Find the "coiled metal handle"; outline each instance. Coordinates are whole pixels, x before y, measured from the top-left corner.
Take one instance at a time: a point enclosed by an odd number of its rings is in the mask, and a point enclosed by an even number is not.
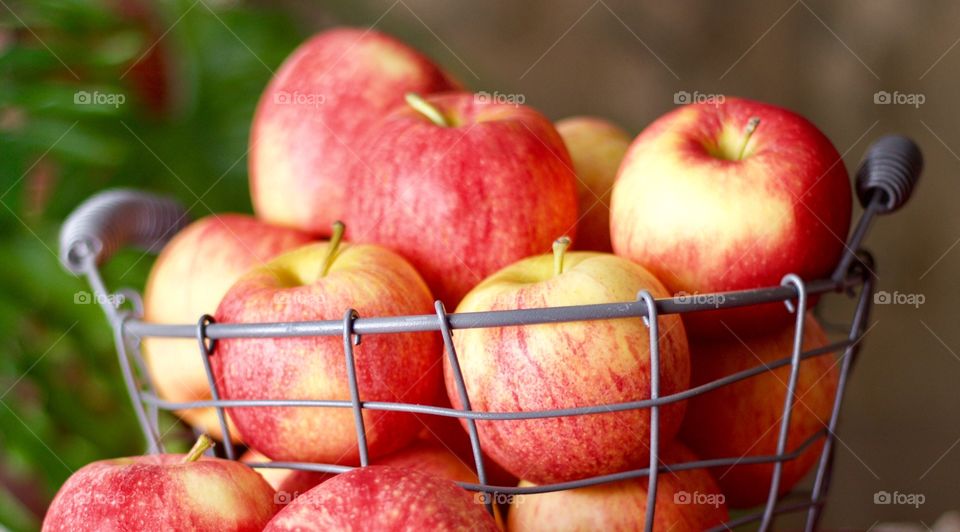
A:
[[[900,135],[890,135],[881,138],[873,143],[868,150],[857,172],[856,181],[856,192],[861,203],[865,208],[879,194],[877,213],[886,214],[899,209],[910,197],[923,169],[923,158],[920,149],[912,140]]]
[[[97,263],[102,263],[123,246],[132,245],[150,251],[157,251],[174,235],[190,221],[185,208],[177,200],[127,189],[114,189],[97,194],[84,202],[68,216],[61,228],[59,238],[61,262],[68,271],[75,274],[82,273],[84,257],[93,253]]]

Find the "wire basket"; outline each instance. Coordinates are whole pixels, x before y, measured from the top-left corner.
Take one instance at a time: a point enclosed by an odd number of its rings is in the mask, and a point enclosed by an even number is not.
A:
[[[777,515],[806,512],[806,530],[816,529],[830,483],[834,443],[845,387],[865,334],[874,288],[874,261],[860,246],[875,215],[894,212],[908,200],[922,170],[922,157],[915,143],[903,137],[889,136],[879,139],[868,150],[856,176],[856,192],[864,210],[830,279],[806,280],[792,274],[784,276],[782,285],[708,295],[692,302],[674,298],[657,299],[642,291],[636,300],[619,303],[518,310],[448,314],[438,300],[435,314],[387,317],[359,317],[353,309],[346,309],[342,320],[271,323],[214,323],[210,316],[201,316],[196,324],[156,324],[143,321],[143,304],[138,292],[126,288],[116,293],[124,298],[111,298],[97,267],[122,246],[132,245],[156,252],[188,222],[186,211],[178,202],[131,190],[108,190],[85,201],[66,220],[60,232],[60,257],[67,271],[87,279],[112,328],[123,377],[150,454],[164,451],[158,425],[159,411],[214,407],[224,438],[223,452],[228,459],[237,458],[223,409],[234,407],[303,407],[352,409],[354,415],[361,467],[369,464],[362,413],[363,409],[465,418],[479,483],[459,483],[463,488],[484,494],[483,500],[490,511],[495,497],[558,491],[642,477],[648,478],[645,530],[652,530],[659,473],[741,464],[773,463],[769,496],[762,510],[733,519],[717,529],[731,528],[759,522],[760,530],[770,529]],[[567,482],[524,487],[488,485],[476,421],[533,419],[650,409],[650,464],[659,464],[659,408],[786,366],[791,366],[775,455],[712,459],[631,470]],[[627,318],[643,319],[650,331],[651,391],[649,399],[613,404],[582,405],[575,408],[517,412],[481,412],[472,410],[452,339],[453,330]],[[669,396],[660,396],[658,316],[772,303],[781,301],[796,315],[792,353],[772,363],[763,364]],[[209,361],[216,341],[228,338],[276,338],[299,336],[341,336],[351,400],[221,400]],[[441,334],[463,409],[394,402],[360,401],[352,346],[359,336],[433,331]],[[196,338],[210,387],[211,401],[171,402],[158,397],[139,349],[141,339],[147,337]],[[787,449],[787,435],[801,360],[841,351],[839,381],[828,425],[793,449]],[[818,349],[802,352],[804,313],[809,297],[829,293],[843,294],[857,301],[845,340]],[[824,440],[811,491],[798,501],[778,499],[782,466],[819,440]],[[280,468],[340,474],[353,468],[343,465],[276,461],[249,464],[258,468]],[[131,308],[121,308],[117,301],[132,301]]]

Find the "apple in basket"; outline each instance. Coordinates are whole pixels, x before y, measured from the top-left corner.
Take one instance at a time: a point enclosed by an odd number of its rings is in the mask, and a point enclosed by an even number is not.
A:
[[[478,497],[459,487],[449,480],[429,475],[413,469],[385,466],[369,466],[338,475],[297,498],[277,514],[266,526],[265,531],[390,530],[461,530],[496,531],[500,529]]]
[[[251,129],[249,166],[251,194],[256,215],[268,221],[328,236],[332,222],[342,217],[341,207],[347,194],[358,187],[350,181],[350,166],[356,163],[357,143],[391,107],[402,102],[405,92],[429,93],[456,89],[459,85],[426,57],[392,37],[370,29],[338,28],[316,35],[296,49],[277,71],[260,99]]]
[[[556,126],[570,154],[577,177],[578,199],[580,218],[578,223],[576,249],[611,252],[610,233],[610,196],[620,164],[632,140],[628,134],[618,126],[601,118],[586,116],[578,116],[557,121]]]
[[[469,93],[453,93],[424,97],[408,94],[408,105],[400,106],[379,124],[358,152],[364,163],[354,166],[356,192],[348,197],[347,218],[351,240],[385,245],[405,256],[422,273],[436,297],[453,309],[465,293],[485,277],[522,258],[548,251],[555,237],[573,231],[577,221],[576,185],[569,155],[553,125],[544,116],[530,107],[491,101]]]
[[[223,296],[234,282],[251,267],[262,264],[282,252],[304,245],[312,240],[306,233],[267,224],[247,215],[237,214],[217,214],[200,219],[178,233],[163,249],[153,266],[146,284],[144,299],[145,318],[148,322],[187,324],[196,323],[202,315],[214,313]],[[211,398],[208,380],[196,339],[148,337],[143,340],[145,361],[160,398],[176,402],[207,400]],[[222,440],[220,422],[213,409],[204,408],[179,411],[180,416],[201,431]]]
[[[389,316],[433,313],[433,297],[416,271],[400,256],[381,246],[340,244],[344,225],[336,223],[332,240],[300,247],[248,272],[229,289],[216,312],[217,322],[238,323],[343,320],[346,309],[354,309],[362,316]],[[227,399],[305,399],[350,400],[342,335],[280,338],[241,338],[218,340],[212,361],[222,396]],[[273,460],[322,462],[355,465],[360,461],[353,412],[348,408],[292,407],[237,407],[228,410],[245,442]],[[361,401],[390,401],[427,404],[435,403],[442,394],[440,337],[435,332],[368,335],[354,348],[357,381]],[[364,410],[363,417],[369,454],[373,459],[402,447],[416,436],[419,425],[410,413]]]
[[[657,119],[634,140],[621,166],[612,195],[611,236],[614,251],[650,269],[672,293],[698,294],[778,285],[785,274],[794,273],[807,280],[829,275],[841,256],[851,217],[851,185],[840,155],[827,138],[811,122],[783,108],[729,96],[720,102],[685,105]],[[719,321],[749,323],[756,329],[789,322],[789,315],[780,302],[764,305],[684,315],[690,337],[727,332]]]
[[[493,328],[457,330],[453,338],[472,408],[479,411],[506,412],[569,408],[650,399],[650,378],[649,330],[640,318],[603,320]],[[482,449],[514,475],[540,484],[570,480],[646,466],[649,460],[650,410],[631,410],[618,412],[558,418],[477,421]],[[466,296],[456,312],[494,311],[634,301],[641,290],[647,290],[655,297],[666,297],[666,291],[657,279],[642,267],[615,255],[590,252],[565,253],[566,239],[557,239],[554,254],[527,258],[500,271],[482,282]],[[677,314],[659,317],[661,396],[687,390],[690,369],[688,347],[683,325]],[[660,437],[665,445],[680,427],[685,405],[681,401],[660,408]],[[455,407],[462,408],[450,364],[444,359],[448,396]]]
[[[218,531],[222,530],[257,531],[263,528],[280,507],[274,504],[274,491],[257,472],[238,462],[200,456],[213,442],[203,435],[188,455],[162,454],[105,460],[92,463],[75,472],[60,489],[51,504],[43,522],[43,531],[157,530],[179,530]]]
[[[649,480],[646,476],[633,479],[564,491],[514,496],[508,515],[508,529],[513,531],[616,530],[641,530],[645,522]],[[677,532],[698,532],[722,525],[729,518],[724,495],[709,472],[703,468],[678,471],[661,471],[658,475],[653,530]],[[681,445],[674,444],[663,453],[662,465],[697,461],[697,457]],[[520,486],[532,486],[529,482],[523,481]]]
[[[704,459],[775,455],[791,368],[788,364],[689,399],[680,438]],[[790,357],[794,338],[794,326],[787,326],[771,332],[760,332],[750,328],[729,331],[726,337],[707,340],[691,339],[692,386],[698,386],[729,375]],[[839,377],[838,361],[834,354],[828,353],[801,361],[790,422],[786,449],[788,453],[796,452],[805,441],[827,428],[833,408]],[[716,467],[713,471],[731,507],[749,507],[765,502],[769,494],[773,463]],[[823,443],[820,437],[796,458],[783,463],[779,494],[787,493],[818,461]],[[813,317],[809,314],[805,320],[803,346],[805,351],[821,348],[829,344],[826,335]]]

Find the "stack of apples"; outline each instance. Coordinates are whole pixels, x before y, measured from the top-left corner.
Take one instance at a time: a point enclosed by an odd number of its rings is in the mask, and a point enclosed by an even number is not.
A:
[[[255,215],[215,214],[193,223],[167,245],[154,265],[145,294],[146,319],[159,323],[190,323],[207,313],[226,323],[280,322],[437,313],[436,301],[448,310],[474,312],[627,302],[642,297],[664,298],[772,286],[790,272],[809,280],[827,275],[840,258],[851,215],[849,178],[832,143],[806,119],[782,108],[734,97],[672,109],[633,138],[615,124],[589,116],[552,122],[532,107],[475,96],[428,58],[384,33],[343,28],[318,34],[294,51],[267,86],[254,117],[250,141],[250,184]],[[78,471],[55,498],[44,529],[213,528],[285,530],[399,528],[476,529],[630,529],[642,526],[648,501],[646,477],[518,498],[491,517],[480,500],[453,482],[478,482],[464,420],[366,408],[362,413],[370,466],[339,475],[249,467],[210,457],[164,455],[97,462]],[[537,486],[650,467],[664,468],[657,478],[655,530],[700,530],[725,523],[729,510],[767,502],[773,465],[746,458],[775,455],[790,369],[787,365],[661,408],[656,432],[648,408],[555,418],[476,422],[488,477],[495,485]],[[627,318],[455,331],[453,342],[472,410],[523,412],[638,401],[651,398],[650,323]],[[659,316],[659,395],[666,396],[790,356],[796,321],[782,304]],[[341,337],[221,339],[210,357],[219,393],[225,399],[350,400],[351,393]],[[360,466],[359,439],[351,409],[294,407],[228,407],[230,437],[246,446],[252,459]],[[367,334],[353,349],[360,400],[465,407],[439,333]],[[825,354],[801,362],[786,448],[792,452],[824,429],[831,414],[838,379],[834,355]],[[161,397],[178,403],[211,398],[195,340],[148,339],[144,346],[153,381]],[[777,497],[799,482],[821,455],[819,439],[784,464]],[[225,437],[212,409],[179,412],[199,432]],[[804,350],[827,346],[827,338],[812,315],[802,320]],[[673,468],[669,465],[717,457],[749,461],[712,469]],[[658,463],[650,464],[652,433],[658,432]]]

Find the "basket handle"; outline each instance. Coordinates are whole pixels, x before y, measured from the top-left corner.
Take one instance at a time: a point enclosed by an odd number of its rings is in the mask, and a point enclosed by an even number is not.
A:
[[[184,206],[174,199],[127,189],[113,189],[92,196],[75,209],[67,218],[61,228],[59,238],[61,262],[68,271],[75,274],[83,273],[85,255],[92,253],[97,263],[102,263],[119,249],[127,245],[132,245],[155,253],[174,235],[190,221]]]
[[[909,138],[898,135],[889,135],[880,138],[869,147],[858,169],[856,179],[856,190],[860,202],[865,208],[872,202],[875,195],[879,194],[877,213],[887,214],[900,208],[910,197],[923,169],[923,156],[918,146]]]

